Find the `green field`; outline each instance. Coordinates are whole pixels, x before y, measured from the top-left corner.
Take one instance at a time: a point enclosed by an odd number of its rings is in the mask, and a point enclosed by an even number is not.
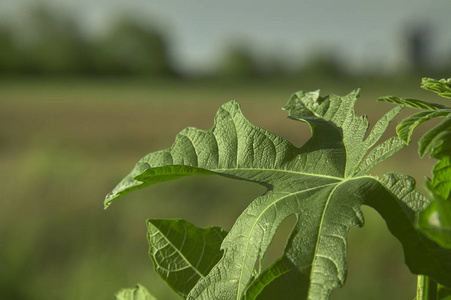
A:
[[[153,272],[147,249],[145,219],[150,218],[185,218],[199,226],[220,225],[229,230],[234,220],[253,198],[265,190],[260,186],[221,178],[191,178],[166,183],[134,193],[118,201],[107,211],[103,211],[103,198],[144,154],[170,146],[178,132],[185,127],[192,126],[207,129],[212,126],[214,114],[222,103],[234,99],[241,103],[245,115],[254,123],[286,138],[299,147],[308,139],[310,131],[306,125],[286,119],[286,113],[280,110],[294,91],[322,89],[324,95],[331,93],[343,95],[358,87],[363,88],[356,112],[368,114],[371,124],[393,106],[375,102],[378,96],[393,95],[436,100],[431,94],[419,89],[420,78],[405,81],[360,79],[335,80],[291,79],[240,81],[166,81],[146,79],[127,80],[49,79],[0,79],[0,175],[2,202],[0,213],[0,299],[111,299],[118,289],[141,283],[160,299],[178,299]],[[388,233],[381,218],[366,208],[366,226],[362,229],[352,229],[349,236],[349,268],[347,286],[334,292],[331,299],[413,299],[415,292],[415,278],[404,266],[400,244]],[[427,159],[419,160],[414,145],[397,154],[371,173],[378,175],[390,170],[414,175],[422,186],[423,176],[430,173],[432,162]],[[277,236],[268,263],[281,252],[286,238],[283,229]]]

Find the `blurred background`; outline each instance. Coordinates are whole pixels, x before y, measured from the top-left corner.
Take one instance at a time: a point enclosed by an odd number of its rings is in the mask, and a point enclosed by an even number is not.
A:
[[[394,95],[440,102],[439,98],[419,88],[421,77],[450,78],[451,62],[450,1],[360,1],[354,0],[282,1],[139,1],[1,0],[0,5],[0,174],[2,207],[0,211],[0,299],[112,299],[119,289],[141,283],[160,299],[178,299],[153,272],[147,249],[145,219],[150,218],[185,218],[198,226],[222,226],[228,230],[243,209],[265,189],[261,187],[220,178],[189,178],[162,184],[130,194],[104,212],[102,199],[144,154],[170,146],[178,132],[188,126],[210,129],[216,111],[222,103],[234,99],[240,101],[245,115],[254,123],[278,134],[300,147],[309,137],[309,127],[286,119],[286,114],[280,110],[294,91],[322,89],[323,96],[330,93],[344,95],[356,88],[363,88],[357,110],[359,114],[367,113],[372,124],[392,106],[374,101],[380,96]],[[400,244],[388,233],[382,218],[365,207],[366,223],[365,228],[351,230],[349,236],[349,270],[346,286],[333,292],[331,299],[413,299],[416,277],[405,268]],[[428,159],[419,159],[414,144],[370,172],[378,176],[388,171],[397,171],[415,176],[421,189],[433,163]],[[278,233],[265,263],[269,264],[281,253],[290,225],[289,221]]]

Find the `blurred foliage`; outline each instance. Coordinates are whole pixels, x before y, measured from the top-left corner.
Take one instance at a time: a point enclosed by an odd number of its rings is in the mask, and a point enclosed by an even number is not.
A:
[[[97,42],[92,52],[94,65],[94,72],[113,74],[129,74],[142,75],[165,76],[172,75],[173,72],[170,66],[167,51],[167,47],[161,35],[154,30],[146,28],[130,20],[122,20],[113,27],[109,35]]]
[[[23,68],[24,67],[23,58],[21,51],[14,41],[14,36],[13,32],[10,27],[4,25],[0,27],[0,74],[3,73],[12,74],[24,71]]]
[[[250,78],[258,76],[261,71],[252,53],[246,48],[242,45],[236,44],[229,47],[224,56],[223,61],[218,71],[220,76],[228,78],[233,78],[237,79]]]
[[[13,75],[17,74],[36,75],[121,75],[172,76],[176,74],[171,65],[168,55],[168,49],[163,34],[155,29],[132,20],[124,19],[115,23],[103,37],[89,38],[81,31],[77,22],[68,16],[56,14],[42,7],[35,7],[24,21],[22,30],[6,23],[0,24],[0,75]]]
[[[74,73],[85,72],[90,59],[86,59],[89,52],[89,45],[77,27],[73,20],[60,18],[43,9],[35,9],[32,13],[28,23],[31,28],[30,38],[26,40],[23,46],[24,62],[25,63],[24,70],[34,74],[51,74]]]
[[[337,78],[341,76],[347,76],[347,75],[340,64],[338,59],[331,53],[329,54],[318,54],[310,59],[308,63],[304,67],[302,70],[302,73],[319,78]]]

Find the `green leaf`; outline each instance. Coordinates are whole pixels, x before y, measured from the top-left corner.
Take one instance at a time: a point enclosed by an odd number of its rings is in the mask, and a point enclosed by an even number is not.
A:
[[[447,117],[440,123],[423,135],[419,142],[419,152],[422,157],[428,152],[431,152],[431,157],[438,160],[433,169],[433,178],[426,181],[427,188],[433,196],[434,200],[430,207],[420,214],[420,225],[424,232],[432,239],[438,242],[444,247],[451,248],[451,110]]]
[[[174,157],[167,156],[166,151],[160,151],[158,152],[152,153],[147,156],[137,163],[129,175],[125,178],[115,187],[113,191],[106,196],[104,203],[105,210],[111,203],[118,198],[134,190],[138,189],[158,183],[173,180],[187,176],[198,175],[210,175],[215,174],[206,170],[182,165],[174,166],[176,165],[161,165],[159,168],[151,167],[146,160],[163,161],[161,162],[170,164]],[[179,140],[180,144],[183,144],[183,136],[180,136]],[[191,158],[186,158],[187,162]],[[175,156],[175,161],[177,161],[177,157]]]
[[[441,97],[451,98],[451,78],[449,79],[443,79],[437,80],[429,78],[423,78],[422,81],[421,87],[424,89],[432,91],[438,93],[438,95],[443,96]]]
[[[418,225],[421,229],[429,238],[433,240],[439,244],[443,247],[451,249],[451,227],[446,223],[451,212],[449,211],[450,207],[443,199],[439,200],[440,199],[436,198],[431,203],[425,210],[421,212],[419,219]],[[437,205],[443,206],[437,209]]]
[[[151,295],[147,290],[146,288],[139,284],[137,284],[137,286],[133,288],[123,289],[116,294],[116,300],[156,300],[156,298]]]
[[[422,158],[426,153],[431,152],[431,157],[439,160],[434,167],[432,179],[427,179],[426,185],[433,198],[431,204],[420,214],[418,225],[424,234],[437,243],[446,248],[451,248],[451,135],[451,108],[418,100],[406,99],[395,97],[385,97],[378,100],[391,102],[425,110],[408,117],[401,122],[397,127],[398,136],[407,143],[410,143],[413,132],[419,125],[425,122],[438,117],[445,117],[442,121],[424,134],[419,141],[419,154]],[[451,79],[446,80],[444,79],[438,80],[427,78],[423,78],[422,83],[422,88],[435,92],[444,97],[451,97]]]
[[[445,150],[450,150],[448,145],[449,141],[449,135],[451,128],[451,110],[450,110],[447,117],[440,123],[428,131],[423,135],[419,141],[419,152],[420,156],[424,156],[428,152],[432,151],[434,147],[438,146],[445,141],[445,146],[447,146]],[[449,156],[449,152],[442,151],[440,146],[433,152],[432,157],[439,159],[443,156]]]
[[[390,232],[400,241],[403,247],[406,263],[412,273],[426,275],[438,282],[450,287],[451,281],[451,249],[444,248],[438,243],[431,239],[420,230],[417,230],[415,222],[416,212],[423,210],[429,201],[415,190],[415,183],[413,179],[407,176],[392,173],[385,176],[382,181],[394,196],[401,201],[391,201],[389,197],[373,198],[367,204],[377,210],[384,219]]]
[[[447,107],[442,105],[428,102],[420,100],[408,98],[401,98],[393,96],[384,96],[386,97],[382,97],[378,98],[378,101],[384,102],[388,102],[407,106],[413,108],[423,110],[436,110],[447,109]]]
[[[448,288],[442,285],[439,285],[438,288],[438,295],[437,300],[451,300],[451,289]]]
[[[370,169],[379,163],[383,161],[405,147],[406,143],[397,137],[393,137],[389,139],[378,145],[373,149],[371,151],[362,162],[357,171],[355,175],[363,175],[367,173]]]
[[[450,114],[449,110],[435,110],[433,111],[423,111],[410,116],[400,122],[396,129],[399,137],[407,143],[411,143],[411,137],[415,129],[421,124],[434,118],[446,116]]]
[[[188,295],[189,291],[193,288],[200,278],[204,278],[221,257],[220,245],[227,234],[227,232],[218,227],[212,227],[203,229],[199,228],[184,220],[179,219],[171,220],[161,220],[149,219],[147,221],[149,249],[149,255],[153,262],[155,271],[163,278],[171,288],[184,298]]]
[[[366,117],[355,115],[354,105],[358,97],[358,90],[343,97],[332,95],[322,98],[318,91],[308,93],[300,92],[293,95],[284,109],[288,110],[292,119],[309,123],[313,135],[303,147],[298,148],[282,138],[252,124],[244,117],[238,104],[233,101],[222,106],[215,118],[215,123],[211,131],[188,128],[181,132],[170,149],[151,153],[141,159],[133,170],[106,198],[105,205],[133,190],[162,181],[195,174],[208,175],[212,174],[259,183],[267,188],[267,192],[254,200],[239,217],[221,245],[224,255],[205,277],[200,279],[188,295],[186,299],[253,299],[276,281],[284,292],[301,288],[300,299],[326,299],[332,289],[343,285],[346,277],[346,236],[350,227],[363,225],[363,217],[359,206],[365,203],[374,207],[385,216],[397,220],[387,220],[392,231],[406,246],[406,257],[434,259],[434,268],[409,259],[413,271],[429,275],[438,281],[447,284],[451,283],[451,278],[450,265],[451,255],[438,251],[435,245],[415,229],[413,216],[416,208],[425,206],[425,200],[417,193],[404,192],[413,185],[407,180],[397,180],[402,186],[361,174],[382,160],[406,145],[395,139],[391,139],[370,151],[400,108],[394,109],[385,116],[365,139],[369,124]],[[283,255],[268,271],[260,271],[265,253],[279,225],[293,213],[298,219]],[[414,245],[419,245],[420,255],[416,254]]]
[[[403,106],[397,106],[385,114],[382,118],[377,121],[370,133],[367,139],[365,140],[366,148],[369,149],[374,146],[374,145],[382,136],[393,119],[400,113],[403,108]]]
[[[418,233],[413,242],[405,238],[404,234],[400,234],[399,227],[409,233],[409,237],[416,231],[412,224],[414,220],[414,212],[423,209],[429,201],[416,191],[414,180],[407,176],[394,173],[385,176],[383,180],[379,181],[373,178],[363,177],[355,181],[364,186],[351,184],[343,185],[343,189],[351,188],[348,192],[344,192],[343,196],[357,198],[339,202],[341,206],[353,205],[355,210],[360,213],[357,217],[359,224],[349,224],[345,227],[345,220],[353,220],[348,216],[339,216],[344,210],[339,207],[331,207],[329,214],[335,213],[333,220],[343,219],[337,229],[337,225],[329,227],[330,232],[324,234],[322,238],[329,248],[328,258],[336,263],[336,274],[330,274],[332,269],[322,275],[330,279],[335,277],[341,280],[335,284],[343,285],[346,274],[346,268],[339,268],[340,264],[345,265],[341,253],[346,252],[347,244],[346,240],[341,237],[340,231],[347,231],[351,225],[361,226],[364,222],[358,206],[363,203],[376,209],[385,219],[390,220],[387,224],[392,232],[406,244],[405,250],[408,254],[410,266],[415,270],[424,257],[417,253],[427,253],[432,248],[421,239],[421,234]],[[247,291],[246,299],[268,300],[273,299],[322,299],[328,297],[328,293],[322,294],[318,290],[313,294],[311,289],[319,289],[315,284],[310,287],[310,266],[314,265],[316,259],[312,252],[298,246],[303,243],[303,236],[297,233],[301,232],[312,231],[308,224],[298,223],[287,245],[285,255],[266,270],[262,274]]]
[[[289,110],[290,118],[308,123],[311,127],[313,135],[312,137],[303,148],[311,147],[330,149],[336,145],[326,145],[326,140],[332,143],[340,142],[344,145],[337,148],[345,153],[336,153],[335,158],[338,164],[345,165],[346,169],[345,173],[345,177],[363,174],[380,162],[405,147],[405,144],[395,138],[390,139],[382,145],[378,145],[372,152],[368,154],[368,150],[380,139],[390,123],[399,113],[403,107],[396,107],[383,116],[376,124],[369,134],[367,139],[364,140],[369,124],[366,116],[356,116],[354,109],[354,105],[359,96],[359,90],[356,90],[344,97],[333,95],[321,98],[318,91],[308,93],[302,92],[295,93],[290,99],[288,103],[283,109]],[[342,156],[346,157],[346,163],[337,160],[338,156]],[[367,155],[366,161],[362,163],[362,158]],[[317,169],[327,169],[327,167],[323,166]]]

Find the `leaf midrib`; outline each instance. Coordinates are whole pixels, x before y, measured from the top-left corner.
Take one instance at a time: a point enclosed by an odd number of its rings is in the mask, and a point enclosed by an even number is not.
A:
[[[289,170],[278,169],[258,168],[225,168],[215,169],[211,168],[213,169],[207,169],[205,170],[210,170],[211,172],[215,172],[220,174],[227,173],[227,171],[252,171],[273,172],[289,173],[293,174],[307,176],[325,178],[340,181],[348,180],[346,178],[327,175],[310,173],[307,173],[299,171]]]
[[[311,264],[311,268],[314,265],[317,259],[318,255],[317,253],[318,253],[319,244],[321,239],[321,235],[323,224],[325,218],[325,214],[326,212],[333,194],[340,185],[342,183],[338,183],[333,189],[330,193],[327,200],[326,199],[326,204],[323,209],[323,211],[321,215],[321,219],[320,224],[318,228],[318,237],[315,245],[314,250],[313,260]],[[310,291],[309,290],[308,295],[310,294]],[[309,289],[310,290],[310,286]]]
[[[253,225],[248,236],[245,249],[245,254],[243,258],[242,263],[241,265],[244,266],[244,262],[246,261],[247,257],[247,251],[250,241],[250,237],[254,231],[254,229],[256,225],[260,219],[266,212],[270,207],[272,207],[279,202],[288,197],[290,197],[294,195],[300,194],[317,189],[323,188],[332,185],[337,184],[337,182],[333,182],[335,183],[330,183],[323,185],[318,186],[311,188],[306,189],[301,191],[297,191],[283,196],[279,198],[266,207],[259,215]],[[240,275],[238,279],[238,284],[236,300],[238,300],[241,298],[240,295],[239,291],[240,291],[243,273],[244,268],[241,268]]]
[[[373,179],[375,179],[373,177],[369,176],[357,176],[359,177],[349,178],[338,183],[337,184],[330,193],[327,200],[326,199],[326,204],[321,215],[321,219],[320,224],[318,228],[318,237],[315,245],[314,252],[314,259],[311,264],[311,266],[313,266],[316,260],[319,255],[317,255],[318,250],[320,241],[321,239],[321,235],[324,219],[325,221],[325,214],[329,205],[331,201],[332,196],[339,186],[353,180],[357,180],[366,178]]]

